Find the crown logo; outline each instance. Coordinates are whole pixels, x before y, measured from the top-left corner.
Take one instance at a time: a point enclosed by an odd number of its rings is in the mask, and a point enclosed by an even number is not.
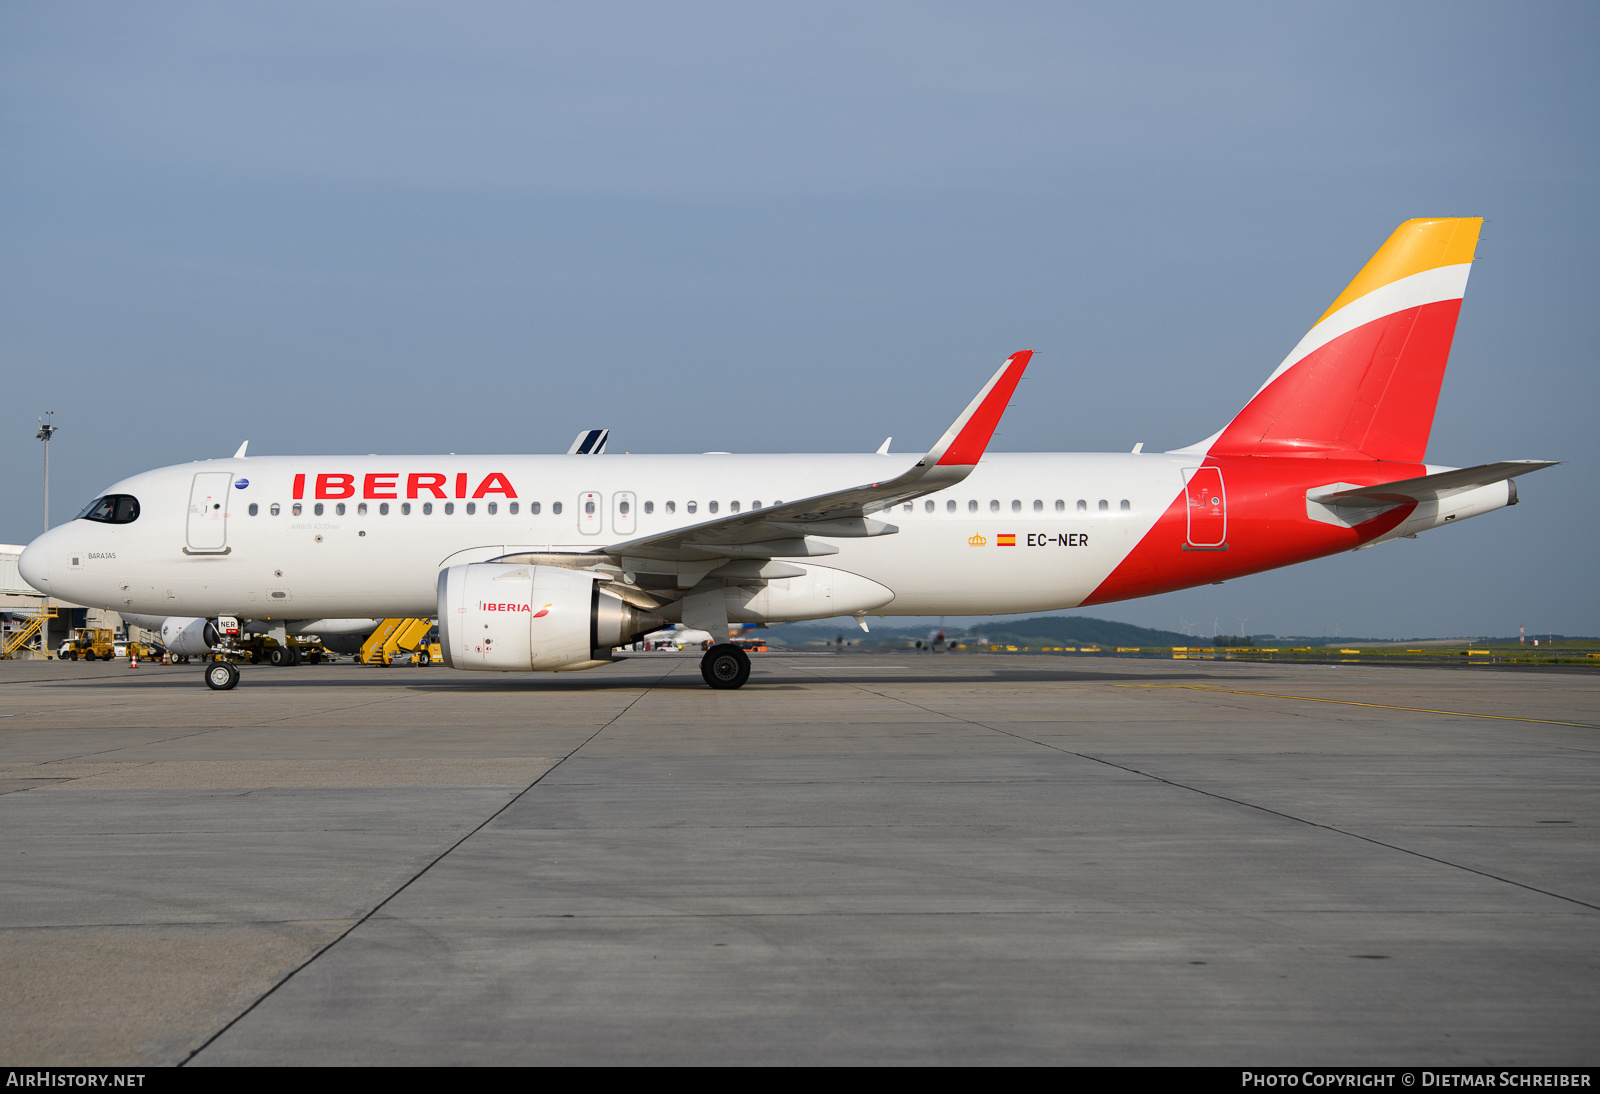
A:
[[[985,546],[988,541],[982,534],[975,534],[968,539],[969,545],[977,547]]]

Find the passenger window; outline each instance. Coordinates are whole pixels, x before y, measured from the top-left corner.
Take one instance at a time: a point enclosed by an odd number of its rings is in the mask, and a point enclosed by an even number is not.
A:
[[[925,513],[931,514],[935,512],[935,503],[931,500],[925,501]]]
[[[1131,505],[1129,499],[1121,499],[1119,507],[1121,511],[1126,512],[1131,511]]]
[[[362,502],[357,504],[357,515],[363,516],[367,514],[368,510],[366,502]]]
[[[335,514],[339,516],[345,515],[346,511],[346,505],[342,502],[338,502],[335,507]]]
[[[753,501],[751,506],[752,510],[758,510],[762,508],[762,503],[758,500]]]
[[[957,510],[957,505],[956,501],[952,499],[947,501],[946,506],[947,512],[954,514]]]
[[[313,514],[317,516],[322,516],[324,513],[324,505],[319,502],[314,505],[313,510]]]
[[[385,516],[389,515],[390,510],[390,506],[388,502],[382,502],[379,506],[379,515]]]
[[[686,512],[689,514],[696,514],[698,506],[696,501],[692,500],[686,503]]]
[[[493,515],[497,514],[498,508],[498,502],[489,502],[486,506],[486,510],[489,515]]]
[[[519,503],[514,501],[509,503],[508,508],[509,515],[517,515],[519,511]]]
[[[530,503],[530,515],[540,515],[542,506],[540,502],[534,501]]]
[[[292,505],[291,512],[293,516],[298,516],[302,515],[302,503],[297,502]]]
[[[730,502],[730,513],[736,513],[740,512],[740,502],[736,500]]]
[[[422,515],[431,515],[433,511],[433,503],[431,502],[424,502],[422,508]]]
[[[251,503],[248,508],[248,514],[253,517],[258,515],[258,505],[255,503]]]
[[[998,513],[1000,510],[1000,502],[996,499],[991,499],[989,508],[992,513]]]
[[[670,500],[665,503],[665,512],[668,514],[673,514],[676,510],[676,502]]]
[[[1054,503],[1054,508],[1057,513],[1061,513],[1065,511],[1066,508],[1065,501],[1061,499],[1057,499]]]
[[[268,514],[275,517],[280,515],[281,509],[279,503],[271,503]]]
[[[553,515],[561,515],[563,508],[563,504],[559,501],[552,502],[551,510]]]
[[[971,513],[977,513],[979,506],[978,501],[974,499],[968,501],[968,511]]]
[[[411,505],[408,501],[401,504],[400,511],[402,515],[410,515],[411,511]]]
[[[630,503],[624,499],[623,501],[619,502],[619,511],[621,515],[626,516],[630,513]]]
[[[1105,498],[1098,501],[1098,510],[1102,512],[1109,511],[1109,503]]]
[[[1078,499],[1076,503],[1076,510],[1079,512],[1087,512],[1087,503],[1085,499]]]
[[[1043,512],[1044,508],[1043,500],[1035,499],[1032,506],[1034,512],[1037,513]]]
[[[719,511],[719,502],[714,500],[708,503],[709,512],[714,514]]]
[[[1020,513],[1022,510],[1022,502],[1018,499],[1013,499],[1011,503],[1011,511],[1014,513]]]
[[[908,501],[903,504],[903,511],[907,513],[913,512],[915,503]]]
[[[646,501],[644,504],[644,512],[647,516],[653,514],[654,510],[654,501]]]
[[[466,515],[474,515],[476,510],[475,502],[469,502],[466,503],[465,509]]]
[[[444,515],[453,515],[455,506],[453,502],[446,502],[444,506]]]

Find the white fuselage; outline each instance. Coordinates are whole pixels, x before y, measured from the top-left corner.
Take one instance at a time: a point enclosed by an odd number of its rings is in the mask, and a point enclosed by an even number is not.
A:
[[[207,461],[155,470],[120,481],[106,492],[137,497],[141,515],[126,525],[74,519],[36,541],[30,570],[44,591],[75,602],[156,615],[274,618],[429,616],[435,612],[439,569],[521,551],[584,552],[745,510],[891,477],[912,459],[902,455],[616,455],[592,456],[258,457]],[[1170,454],[990,454],[957,486],[882,513],[898,534],[830,540],[839,553],[795,561],[868,579],[890,591],[892,598],[869,609],[873,615],[1010,613],[1074,607],[1096,589],[1184,490],[1183,470],[1197,458]],[[791,598],[771,621],[842,614],[827,600],[803,606]]]

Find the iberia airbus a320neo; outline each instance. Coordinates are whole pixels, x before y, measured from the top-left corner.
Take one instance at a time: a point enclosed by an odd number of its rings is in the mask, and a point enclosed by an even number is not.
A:
[[[457,670],[568,671],[607,664],[616,649],[671,621],[725,636],[731,622],[767,623],[845,616],[1005,614],[1094,605],[1207,584],[1403,537],[1517,503],[1514,477],[1551,464],[1516,460],[1452,470],[1423,462],[1433,416],[1481,224],[1480,218],[1411,219],[1396,230],[1230,423],[1203,442],[1167,453],[991,454],[985,450],[1032,353],[1011,355],[932,448],[909,467],[892,455],[347,456],[238,458],[163,468],[127,478],[24,550],[19,569],[35,588],[72,602],[165,617],[169,649],[202,654],[227,643],[214,626],[218,617],[250,617],[289,626],[309,619],[436,616],[445,661]],[[750,674],[745,652],[728,642],[708,650],[701,671],[710,687],[739,688]],[[208,685],[232,688],[238,671],[222,657],[205,666]]]

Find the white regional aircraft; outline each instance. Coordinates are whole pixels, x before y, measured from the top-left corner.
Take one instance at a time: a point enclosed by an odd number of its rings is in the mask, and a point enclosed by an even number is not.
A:
[[[234,458],[165,468],[127,478],[25,549],[18,566],[34,587],[79,603],[186,619],[198,653],[208,645],[207,626],[220,616],[270,619],[437,616],[446,664],[462,670],[578,670],[608,663],[615,649],[672,621],[726,636],[730,622],[766,623],[843,616],[996,614],[1074,608],[1196,586],[1395,539],[1517,503],[1513,477],[1551,464],[1517,460],[1454,470],[1422,462],[1481,220],[1444,217],[1403,223],[1233,420],[1204,442],[1162,454],[984,454],[1032,353],[1013,354],[931,449],[908,467],[893,455],[687,455],[331,457]],[[747,655],[726,642],[706,652],[701,673],[713,688],[740,688],[750,674]],[[239,679],[231,663],[207,664],[207,685],[227,690]]]

